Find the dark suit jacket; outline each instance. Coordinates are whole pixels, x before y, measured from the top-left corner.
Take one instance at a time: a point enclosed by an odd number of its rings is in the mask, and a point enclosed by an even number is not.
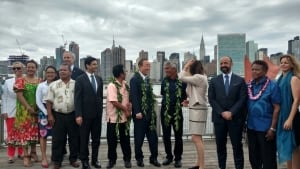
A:
[[[140,74],[136,74],[131,78],[130,83],[130,100],[132,104],[132,112],[133,120],[135,120],[135,115],[138,113],[143,113],[142,110],[142,95],[141,84],[143,80]],[[145,118],[149,120],[151,117],[150,108],[151,110],[150,102],[151,104],[150,99],[149,99],[152,93],[149,88],[148,88],[146,92],[147,96],[147,100],[148,106],[146,111],[147,111],[146,115],[148,116]],[[144,114],[143,115],[144,117]]]
[[[77,77],[85,73],[84,71],[79,68],[74,66],[72,72],[71,79],[76,80]]]
[[[211,80],[208,91],[208,94],[209,102],[212,107],[212,119],[214,123],[223,123],[224,119],[222,118],[221,113],[224,111],[229,111],[231,112],[233,116],[232,120],[234,121],[238,121],[242,122],[244,119],[246,107],[247,93],[247,88],[244,79],[237,75],[233,74],[232,74],[230,82],[229,92],[228,96],[226,95],[223,77],[223,75],[221,74]]]
[[[95,75],[95,76],[97,83],[97,92],[95,93],[89,78],[86,73],[83,74],[77,77],[75,84],[75,93],[74,97],[75,111],[76,117],[81,116],[84,118],[100,118],[102,117],[103,107],[103,82],[101,78],[99,76]]]

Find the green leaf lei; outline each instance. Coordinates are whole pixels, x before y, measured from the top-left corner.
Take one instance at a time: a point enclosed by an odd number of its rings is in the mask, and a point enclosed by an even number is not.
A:
[[[180,114],[181,106],[181,102],[182,90],[181,92],[182,86],[182,82],[177,79],[176,80],[176,93],[175,91],[176,97],[175,112],[174,116],[175,124],[175,130],[178,131],[179,127],[179,121],[181,118]],[[165,95],[165,103],[164,120],[164,124],[167,126],[171,125],[170,124],[171,116],[169,112],[170,102],[170,97],[169,88],[170,84],[169,82],[169,78],[165,77],[167,78],[164,79],[166,84],[165,85],[164,89]]]
[[[120,92],[120,88],[123,86],[119,83],[118,83],[116,79],[112,77],[110,80],[110,82],[114,84],[117,89],[117,99],[119,103],[122,103],[123,97],[121,93]],[[116,127],[115,129],[116,135],[119,139],[119,123],[121,122],[122,118],[123,111],[120,108],[116,108],[117,119],[116,120]],[[131,117],[128,117],[127,119],[125,131],[125,135],[128,135],[130,130],[130,127]],[[126,89],[128,92],[129,94],[130,90],[130,89],[127,83],[126,85],[125,83]]]
[[[155,105],[156,101],[155,96],[153,92],[153,88],[151,83],[149,81],[149,88],[151,93],[150,98],[149,98],[151,102],[150,101],[151,112],[149,113],[153,113],[151,115],[150,130],[156,130],[156,118]],[[141,82],[142,98],[142,102],[141,109],[142,107],[142,112],[146,117],[147,112],[146,112],[148,104],[147,101],[147,92],[146,94],[147,89],[146,85],[144,81],[139,72],[136,72],[137,77],[139,77]]]

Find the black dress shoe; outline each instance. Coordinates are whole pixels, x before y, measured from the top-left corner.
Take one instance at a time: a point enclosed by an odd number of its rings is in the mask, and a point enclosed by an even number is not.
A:
[[[199,166],[192,166],[194,167],[190,167],[189,169],[199,169]]]
[[[92,165],[93,166],[96,168],[101,168],[101,165],[99,161],[94,161],[91,163]]]
[[[131,162],[129,161],[125,161],[124,164],[125,168],[131,168],[132,166]]]
[[[160,167],[162,165],[156,160],[150,160],[150,164],[151,164],[157,167]]]
[[[107,165],[106,168],[109,169],[113,168],[116,163],[116,161],[112,161],[110,160]]]
[[[165,165],[170,165],[168,164],[172,163],[173,160],[171,159],[166,158],[163,162],[162,164]]]
[[[88,162],[87,161],[83,161],[85,162],[82,162],[82,169],[90,169],[90,166]]]
[[[175,161],[174,166],[176,168],[181,168],[182,166],[181,160],[177,160],[179,161]],[[198,168],[199,168],[199,167],[198,166]]]
[[[137,166],[142,167],[144,167],[144,163],[143,160],[137,160]]]
[[[76,161],[72,161],[74,162],[70,162],[70,165],[75,168],[79,168],[80,166],[80,164]]]

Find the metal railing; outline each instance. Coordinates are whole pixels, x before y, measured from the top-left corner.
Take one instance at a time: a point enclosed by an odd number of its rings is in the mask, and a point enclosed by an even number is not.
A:
[[[206,132],[204,136],[208,136],[211,137],[214,135],[214,131],[213,124],[211,120],[212,118],[212,113],[210,105],[208,108],[208,112],[206,126]],[[183,122],[183,135],[186,136],[190,136],[189,129],[189,109],[185,107],[182,108],[184,121]],[[159,137],[162,137],[162,132],[160,114],[160,110],[161,106],[160,101],[158,101],[156,105],[157,121],[157,133]],[[0,145],[5,145],[5,140],[7,136],[6,129],[6,127],[3,119],[1,117],[0,124]],[[106,128],[107,130],[106,121],[106,112],[105,114],[106,107],[105,100],[104,103],[103,108],[102,127],[101,137],[102,139],[106,138]],[[130,136],[133,137],[133,120],[131,123],[130,132]],[[156,99],[159,100],[160,100],[160,96]],[[0,107],[1,108],[1,104]]]

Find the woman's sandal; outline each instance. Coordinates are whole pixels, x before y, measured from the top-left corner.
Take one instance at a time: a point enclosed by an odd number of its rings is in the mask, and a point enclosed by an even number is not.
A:
[[[48,168],[49,166],[48,162],[46,161],[48,160],[42,160],[41,166],[43,167],[41,168]]]
[[[14,163],[14,160],[11,156],[8,160],[9,165],[10,164]]]
[[[36,152],[30,152],[30,155],[34,162],[39,162],[38,157]]]
[[[24,167],[31,167],[32,166],[31,161],[31,156],[30,155],[26,155],[26,157],[24,154],[23,161]]]

